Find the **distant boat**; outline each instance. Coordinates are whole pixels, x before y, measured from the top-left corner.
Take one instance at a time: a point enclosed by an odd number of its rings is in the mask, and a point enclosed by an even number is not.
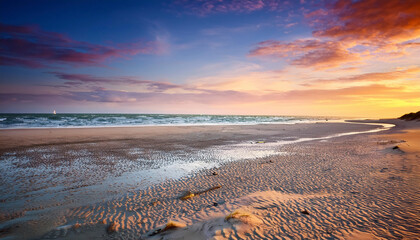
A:
[[[56,110],[55,111],[54,109],[53,114],[56,115]]]

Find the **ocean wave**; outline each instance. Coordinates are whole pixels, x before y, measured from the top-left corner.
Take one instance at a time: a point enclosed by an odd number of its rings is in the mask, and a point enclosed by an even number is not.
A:
[[[241,115],[194,115],[172,114],[0,114],[0,128],[53,128],[76,127],[100,127],[123,126],[143,126],[166,125],[235,125],[242,124],[249,125],[258,124],[289,123],[304,122],[325,119],[317,117],[301,117],[279,116],[263,116]]]

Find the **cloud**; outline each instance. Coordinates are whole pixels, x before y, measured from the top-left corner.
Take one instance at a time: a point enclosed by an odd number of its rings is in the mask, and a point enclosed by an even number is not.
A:
[[[240,103],[248,101],[252,95],[246,93],[234,91],[208,91],[204,93],[173,93],[151,92],[133,92],[109,90],[94,90],[96,91],[80,92],[71,92],[69,96],[70,100],[83,101],[98,102],[127,103],[132,102],[158,104],[164,106],[164,105],[188,103],[205,104],[225,104]]]
[[[404,100],[415,100],[420,101],[420,89],[415,89],[411,90],[401,86],[395,86],[391,87],[379,84],[373,84],[365,86],[357,86],[334,89],[313,89],[295,90],[279,93],[275,93],[266,97],[276,101],[294,103],[301,102],[311,103],[312,106],[318,103],[328,103],[325,107],[329,105],[333,106],[342,103],[354,105],[358,102],[366,102],[379,104],[381,100],[393,100],[397,99]]]
[[[413,49],[419,48],[420,32],[420,16],[418,12],[420,8],[420,2],[416,0],[391,0],[387,1],[375,0],[354,1],[344,0],[339,0],[332,4],[326,4],[324,9],[320,9],[306,14],[306,18],[312,22],[315,29],[312,34],[315,37],[350,43],[360,46],[364,46],[369,53],[373,56],[399,57],[409,55]]]
[[[286,1],[276,0],[227,0],[223,1],[219,0],[208,0],[204,1],[200,0],[176,0],[174,6],[180,6],[188,11],[185,13],[193,14],[201,16],[205,16],[213,14],[234,12],[239,13],[248,13],[261,10],[266,10],[273,11],[282,9],[284,6],[290,3]]]
[[[387,116],[391,113],[399,114],[420,104],[420,85],[413,81],[415,74],[419,73],[419,68],[414,67],[386,72],[376,72],[329,79],[318,79],[308,82],[311,86],[295,86],[288,82],[280,84],[278,79],[283,78],[283,72],[268,74],[257,73],[248,79],[241,77],[224,79],[228,82],[218,82],[214,85],[204,84],[173,84],[164,82],[144,80],[132,77],[102,77],[86,74],[73,74],[58,72],[49,72],[59,78],[57,87],[40,86],[36,85],[31,88],[0,93],[0,105],[5,109],[12,105],[16,109],[25,108],[26,104],[48,110],[53,105],[65,110],[66,105],[78,109],[80,105],[93,107],[105,111],[116,109],[132,112],[146,111],[189,113],[286,114],[329,115],[327,114],[342,115],[377,116],[381,114]],[[293,79],[293,75],[286,72],[283,79]],[[332,88],[326,88],[326,81],[337,85]],[[349,83],[360,82],[365,84],[353,86]],[[297,75],[294,79],[300,79],[303,75]],[[388,80],[395,81],[396,84],[389,84]],[[248,87],[249,82],[257,84]],[[34,95],[31,91],[39,93]]]
[[[259,95],[236,91],[212,91],[205,93],[195,93],[173,94],[161,92],[130,92],[110,90],[74,91],[54,94],[0,93],[0,104],[2,108],[11,111],[18,109],[31,109],[35,106],[44,111],[48,112],[52,109],[68,109],[90,112],[94,111],[99,112],[115,111],[116,107],[118,112],[142,112],[169,113],[174,112],[178,113],[243,114],[266,114],[299,115],[305,114],[311,116],[332,115],[339,116],[390,117],[396,117],[419,106],[420,102],[420,88],[415,89],[408,87],[396,86],[392,87],[378,84],[365,86],[351,87],[336,89],[306,89],[302,90],[278,91]]]
[[[316,39],[300,39],[292,42],[284,42],[271,40],[258,43],[258,46],[249,53],[249,56],[272,56],[287,59],[293,65],[308,67],[313,67],[317,69],[322,69],[336,67],[344,63],[350,63],[358,60],[359,59],[358,55],[349,51],[342,43],[335,41],[323,41]]]
[[[222,105],[225,106],[235,104],[252,104],[257,105],[268,102],[282,104],[294,104],[311,103],[308,107],[312,107],[316,104],[330,101],[329,105],[333,106],[339,103],[353,104],[361,101],[373,103],[379,100],[391,100],[396,99],[415,102],[420,100],[420,86],[415,87],[399,86],[388,86],[381,84],[371,84],[364,86],[357,86],[345,87],[334,89],[312,89],[276,90],[265,92],[255,92],[228,90],[219,90],[201,89],[201,91],[193,91],[178,93],[174,93],[162,91],[145,90],[141,91],[133,91],[111,90],[103,88],[99,88],[88,90],[70,90],[53,93],[39,94],[13,93],[0,93],[0,98],[4,104],[8,102],[47,102],[56,99],[65,102],[65,99],[78,102],[115,103],[149,103],[153,105],[162,106],[187,103],[192,104]],[[180,86],[182,88],[188,89],[188,87]]]
[[[0,55],[0,65],[11,66],[18,65],[16,66],[21,66],[29,68],[41,68],[46,67],[44,64],[36,61],[24,59],[22,58],[15,58],[11,57],[3,56]]]
[[[374,72],[355,75],[330,79],[319,79],[310,81],[301,85],[306,86],[320,86],[324,87],[328,84],[339,84],[343,87],[343,84],[356,83],[364,83],[366,84],[378,82],[393,81],[399,81],[403,80],[405,81],[409,79],[415,79],[419,75],[420,71],[420,67],[413,67],[404,69],[385,72]]]
[[[75,66],[94,65],[99,66],[106,60],[114,58],[120,58],[140,54],[150,54],[157,53],[160,51],[158,42],[140,42],[124,44],[120,44],[113,46],[108,46],[78,41],[72,39],[62,34],[53,32],[47,32],[40,29],[36,26],[22,26],[8,25],[0,23],[0,65],[14,65],[32,68],[37,68],[50,67],[56,64],[65,64]]]
[[[293,22],[293,23],[286,24],[285,27],[286,28],[290,28],[298,24],[297,22]]]
[[[68,101],[70,95],[64,94],[41,93],[41,94],[19,93],[0,93],[0,102],[4,104],[15,103],[15,102],[26,103],[31,103],[38,102],[36,103],[51,102],[58,102],[56,101],[63,102]]]
[[[223,27],[207,28],[200,31],[203,35],[208,36],[215,36],[220,35],[225,36],[230,34],[245,33],[249,33],[249,32],[257,30],[267,25],[268,24],[258,24],[254,25],[248,25],[236,27]]]
[[[420,72],[419,66],[385,72],[374,72],[328,79],[317,79],[309,81],[301,85],[304,89],[289,88],[289,83],[279,83],[280,73],[265,74],[259,73],[249,73],[250,80],[243,76],[236,78],[228,78],[223,82],[214,82],[214,85],[201,83],[179,84],[157,81],[143,80],[130,77],[100,77],[87,74],[71,74],[59,72],[49,72],[65,82],[57,86],[65,86],[64,91],[60,94],[73,101],[104,102],[133,102],[141,103],[148,102],[153,104],[164,105],[168,102],[175,103],[222,104],[228,104],[274,102],[283,103],[310,102],[314,103],[322,101],[341,101],[348,100],[349,103],[353,101],[364,101],[368,99],[391,99],[395,98],[404,99],[419,99],[420,85],[410,83]],[[257,78],[263,87],[255,85],[248,86],[250,82],[254,82]],[[333,88],[327,89],[326,84],[336,84]],[[128,87],[129,90],[118,90],[119,86]],[[389,80],[398,83],[389,85]],[[357,86],[351,83],[363,83]]]
[[[80,87],[80,85],[93,86],[97,89],[99,85],[100,88],[111,85],[120,85],[125,86],[129,85],[134,86],[145,86],[147,90],[158,92],[165,91],[169,89],[180,88],[181,86],[167,82],[161,82],[146,80],[141,80],[129,77],[99,77],[87,74],[73,74],[58,72],[48,72],[54,75],[60,79],[66,80],[65,85],[70,86],[76,86]],[[61,87],[63,86],[57,85]]]
[[[368,41],[375,44],[390,41],[401,42],[415,39],[420,37],[420,16],[419,12],[420,6],[420,1],[416,0],[366,0],[362,1],[340,0],[334,3],[326,6],[326,10],[321,11],[319,10],[308,14],[307,17],[317,21],[315,32],[313,32],[314,36],[325,37],[331,37],[340,40],[347,40]]]
[[[313,39],[299,39],[289,42],[283,42],[272,40],[260,42],[255,49],[251,50],[249,56],[270,56],[288,60],[290,64],[305,67],[312,67],[318,70],[338,67],[347,64],[357,64],[369,58],[381,57],[383,59],[401,57],[413,53],[412,49],[420,47],[420,16],[418,12],[420,8],[420,1],[412,0],[407,1],[395,0],[384,1],[380,0],[366,0],[360,1],[341,0],[325,4],[325,7],[308,13],[304,16],[310,21],[310,25],[315,29],[312,33]]]

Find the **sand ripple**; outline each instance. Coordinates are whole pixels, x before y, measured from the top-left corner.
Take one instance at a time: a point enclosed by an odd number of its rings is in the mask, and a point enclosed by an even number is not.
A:
[[[420,219],[419,166],[418,155],[411,155],[406,151],[394,151],[393,147],[405,139],[390,139],[386,141],[378,137],[370,137],[360,135],[342,137],[334,139],[279,146],[275,151],[283,154],[222,164],[216,168],[203,170],[193,175],[176,180],[170,179],[143,189],[134,188],[115,198],[91,204],[78,205],[62,210],[50,217],[47,212],[41,218],[27,221],[23,226],[25,230],[15,230],[13,224],[4,229],[11,232],[17,231],[23,239],[39,230],[40,238],[79,239],[178,239],[278,239],[418,239],[420,235]],[[41,204],[37,209],[24,209],[19,213],[3,215],[1,219],[9,223],[15,219],[18,226],[20,220],[43,211],[46,207]],[[180,199],[188,191],[201,194],[185,200]],[[164,229],[170,221],[179,223],[178,227]],[[50,227],[47,234],[42,235],[46,226]],[[77,189],[89,192],[89,188],[81,187]],[[221,185],[221,187],[210,191],[204,191]],[[212,174],[216,170],[217,175]]]
[[[326,141],[284,146],[279,151],[286,151],[292,154],[228,164],[217,169],[218,175],[212,175],[212,170],[206,170],[196,176],[178,181],[168,181],[145,190],[128,194],[124,197],[96,205],[71,209],[65,215],[68,222],[81,222],[91,231],[104,232],[107,225],[111,223],[118,223],[118,232],[103,237],[167,239],[248,239],[325,239],[329,238],[352,239],[417,239],[420,233],[420,198],[417,186],[411,179],[417,173],[404,171],[416,162],[406,160],[403,167],[394,160],[400,155],[387,151],[393,146],[389,144],[377,144],[378,140],[359,137],[343,137],[341,141]],[[197,192],[216,186],[221,184],[221,188],[184,201],[179,199],[187,190]],[[175,221],[188,226],[150,235],[157,229],[162,229],[169,221]],[[236,211],[247,217],[233,221],[226,220],[226,216]],[[380,171],[385,167],[388,171]],[[302,214],[303,210],[310,214]]]

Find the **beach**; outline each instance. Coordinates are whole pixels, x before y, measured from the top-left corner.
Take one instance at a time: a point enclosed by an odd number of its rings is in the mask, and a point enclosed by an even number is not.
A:
[[[322,121],[310,123],[241,125],[67,128],[15,129],[0,130],[1,192],[0,239],[388,239],[417,239],[420,235],[420,195],[419,190],[420,122],[396,120],[374,120],[355,122],[332,122]],[[365,123],[383,123],[374,125]]]

